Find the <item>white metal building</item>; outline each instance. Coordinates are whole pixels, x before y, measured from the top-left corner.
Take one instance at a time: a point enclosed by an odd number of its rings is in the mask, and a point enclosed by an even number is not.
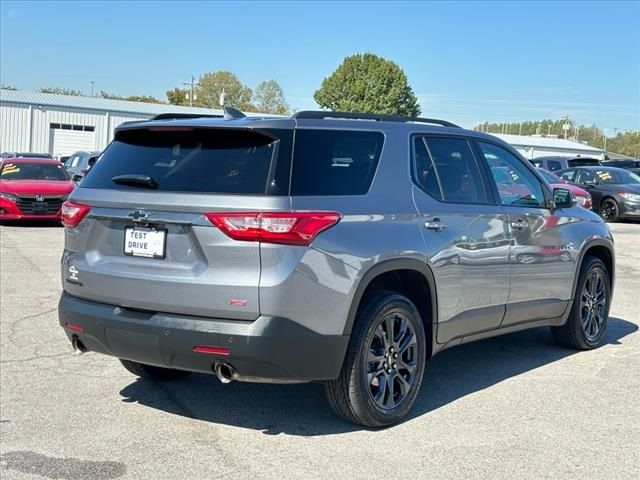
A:
[[[32,152],[49,153],[55,156],[67,156],[79,150],[102,150],[112,140],[114,128],[123,122],[146,119],[161,113],[182,113],[223,114],[218,110],[161,104],[155,104],[87,97],[5,90],[0,89],[0,152]]]
[[[578,156],[596,158],[601,160],[605,159],[605,151],[579,142],[557,138],[537,136],[524,136],[509,134],[492,134],[510,144],[520,152],[526,159],[532,159],[537,157],[554,155],[570,157],[571,156]]]

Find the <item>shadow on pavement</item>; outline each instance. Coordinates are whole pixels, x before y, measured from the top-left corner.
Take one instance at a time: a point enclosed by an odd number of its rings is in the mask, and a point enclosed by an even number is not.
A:
[[[170,383],[158,384],[138,379],[120,391],[124,402],[136,403],[171,413],[203,421],[259,430],[266,434],[275,435],[282,433],[305,436],[337,434],[362,429],[336,418],[324,398],[323,385],[317,384],[283,385],[255,384],[239,382],[223,385],[214,377],[206,375],[193,375],[185,379]],[[554,344],[548,328],[537,328],[460,346],[443,352],[428,363],[422,390],[408,419],[428,413],[468,395],[492,386],[506,379],[551,363],[579,352],[559,347]],[[611,316],[603,344],[618,345],[620,340],[638,330],[637,324]]]

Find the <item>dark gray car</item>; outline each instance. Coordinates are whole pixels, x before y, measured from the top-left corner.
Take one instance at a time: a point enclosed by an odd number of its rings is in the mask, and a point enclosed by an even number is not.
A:
[[[365,426],[385,426],[405,417],[420,391],[426,361],[442,350],[471,341],[533,327],[550,326],[558,343],[581,350],[597,347],[605,331],[614,279],[614,254],[611,233],[598,215],[576,206],[568,190],[552,189],[512,147],[491,135],[461,129],[445,121],[377,115],[303,111],[290,118],[248,118],[231,110],[225,118],[166,118],[122,125],[94,168],[63,207],[66,238],[62,264],[63,293],[59,305],[60,323],[76,349],[114,355],[134,374],[153,380],[172,380],[192,372],[215,373],[221,381],[324,382],[330,404],[340,417]]]
[[[578,157],[562,156],[542,156],[529,160],[535,167],[544,169],[553,172],[564,169],[582,166],[597,166],[601,165],[601,161],[595,158],[576,156]]]

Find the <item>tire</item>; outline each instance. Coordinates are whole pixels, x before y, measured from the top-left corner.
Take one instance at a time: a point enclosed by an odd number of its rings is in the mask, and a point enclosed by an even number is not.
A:
[[[188,376],[191,372],[148,365],[128,360],[120,359],[120,361],[126,370],[135,375],[144,379],[152,381],[167,381],[176,380]]]
[[[426,360],[426,342],[423,324],[419,312],[409,299],[402,295],[384,291],[377,291],[364,299],[356,319],[345,360],[338,378],[324,384],[328,401],[337,415],[350,422],[367,427],[381,427],[393,424],[404,418],[414,404],[422,383]],[[386,331],[393,331],[391,342]]]
[[[606,198],[601,202],[599,212],[601,216],[606,222],[613,223],[619,221],[619,207],[615,200],[611,198]]]
[[[598,258],[589,256],[585,258],[582,264],[571,310],[566,323],[558,327],[552,327],[552,334],[555,341],[559,344],[566,347],[581,350],[589,350],[598,347],[606,330],[611,299],[610,280],[608,272],[603,262]],[[595,297],[595,301],[590,299]]]

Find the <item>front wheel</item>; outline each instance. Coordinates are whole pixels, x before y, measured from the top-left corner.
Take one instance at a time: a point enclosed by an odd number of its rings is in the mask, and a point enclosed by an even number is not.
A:
[[[600,209],[600,214],[606,222],[617,222],[619,219],[619,208],[615,200],[608,198],[603,200]]]
[[[377,292],[366,298],[357,316],[346,357],[339,378],[326,383],[326,392],[330,405],[339,416],[353,423],[369,427],[387,426],[402,420],[414,404],[422,382],[426,359],[426,342],[424,329],[420,315],[413,303],[403,295],[387,292]]]
[[[597,257],[586,257],[582,266],[579,277],[575,296],[567,322],[559,327],[552,327],[552,333],[556,342],[566,347],[584,350],[592,349],[598,346],[604,334],[607,325],[611,296],[610,278],[604,263]]]

